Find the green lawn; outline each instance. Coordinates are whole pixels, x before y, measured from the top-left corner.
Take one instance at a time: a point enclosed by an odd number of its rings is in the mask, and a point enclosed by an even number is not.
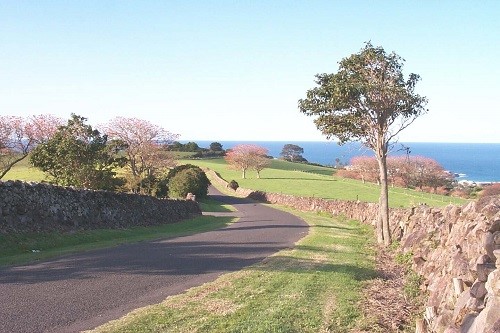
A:
[[[180,163],[188,163],[212,169],[221,175],[226,181],[235,180],[241,187],[269,192],[288,194],[298,196],[320,197],[325,199],[358,200],[368,202],[378,202],[380,190],[376,184],[364,183],[360,181],[338,177],[334,175],[335,169],[288,162],[279,160],[273,160],[271,166],[262,171],[260,180],[254,171],[247,171],[247,178],[243,179],[240,171],[230,169],[223,159],[213,159],[211,160],[181,160]],[[464,199],[421,192],[402,188],[389,188],[389,195],[390,207],[407,207],[421,203],[425,203],[431,206],[444,206],[451,203],[456,204],[462,204],[466,202]]]
[[[21,180],[31,182],[40,182],[48,179],[46,174],[38,169],[31,166],[29,162],[29,157],[26,158],[14,165],[10,171],[2,178],[3,181],[8,180]]]

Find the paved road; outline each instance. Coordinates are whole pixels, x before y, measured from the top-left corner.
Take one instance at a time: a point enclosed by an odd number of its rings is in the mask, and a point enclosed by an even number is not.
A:
[[[271,254],[284,248],[290,247],[307,233],[307,225],[295,216],[243,199],[228,197],[211,188],[209,194],[214,198],[235,206],[241,219],[237,222],[226,228],[185,237],[127,245],[62,257],[49,261],[30,265],[0,268],[0,332],[14,333],[19,332],[76,332],[93,328],[110,320],[115,319],[139,307],[160,302],[168,296],[180,293],[191,287],[213,280],[224,273],[237,270],[260,261]]]

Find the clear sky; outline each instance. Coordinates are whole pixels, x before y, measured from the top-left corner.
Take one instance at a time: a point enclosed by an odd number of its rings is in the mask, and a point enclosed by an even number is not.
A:
[[[500,0],[460,1],[382,1],[317,1],[311,0],[297,1],[259,0],[241,1],[122,1],[34,1],[0,0],[0,111],[2,115],[26,115],[50,113],[67,119],[72,112],[87,117],[92,125],[101,124],[116,116],[135,117],[151,121],[180,136],[180,140],[243,140],[320,141],[325,139],[313,124],[313,119],[299,112],[297,102],[314,84],[314,74],[336,72],[341,59],[359,51],[367,40],[387,51],[394,51],[406,59],[404,74],[416,73],[423,77],[416,90],[429,99],[429,111],[401,134],[400,140],[407,142],[500,142],[500,68]]]

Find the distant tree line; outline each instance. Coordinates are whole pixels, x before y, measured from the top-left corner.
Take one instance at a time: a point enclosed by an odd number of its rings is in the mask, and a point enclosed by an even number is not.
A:
[[[47,173],[49,181],[59,185],[80,187],[90,189],[120,191],[159,196],[182,196],[188,191],[201,197],[207,194],[208,180],[200,168],[192,165],[182,166],[182,170],[176,170],[175,156],[169,148],[178,136],[148,121],[135,118],[116,117],[107,123],[94,128],[88,124],[86,118],[73,113],[65,125],[62,119],[49,115],[32,116],[27,118],[8,116],[0,116],[0,179],[18,162],[29,156],[31,165]]]
[[[222,145],[218,142],[212,142],[209,146],[209,148],[204,148],[200,147],[196,142],[188,142],[184,144],[177,141],[175,141],[170,144],[168,149],[171,151],[186,152],[191,152],[195,153],[191,156],[194,158],[214,158],[221,157],[225,156],[226,151],[224,150]]]

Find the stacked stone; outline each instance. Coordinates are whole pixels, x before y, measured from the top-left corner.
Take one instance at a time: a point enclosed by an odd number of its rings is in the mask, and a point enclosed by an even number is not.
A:
[[[158,199],[151,196],[103,191],[96,191],[57,186],[41,183],[27,183],[19,181],[0,182],[0,233],[24,232],[65,231],[80,229],[115,228],[124,228],[132,226],[145,226],[176,222],[194,215],[201,215],[201,209],[195,201],[185,200]]]

